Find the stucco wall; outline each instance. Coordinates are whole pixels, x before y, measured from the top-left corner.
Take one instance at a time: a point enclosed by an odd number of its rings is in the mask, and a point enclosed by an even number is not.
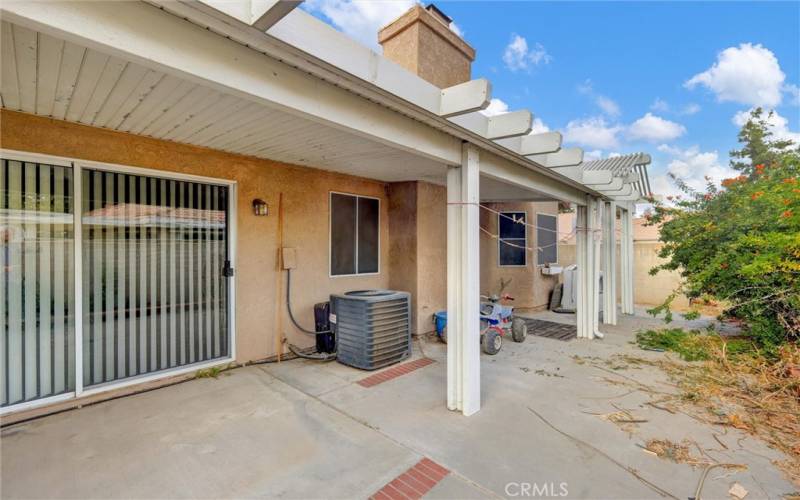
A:
[[[284,208],[284,246],[297,248],[298,267],[293,273],[292,303],[296,317],[308,328],[313,327],[313,303],[327,301],[330,294],[356,289],[389,287],[390,257],[387,186],[383,183],[329,172],[132,135],[4,110],[0,112],[0,146],[8,149],[234,180],[238,182],[237,215],[236,326],[237,360],[244,362],[276,355],[275,340],[276,306],[281,308],[284,330],[290,342],[303,346],[311,345],[314,339],[298,332],[288,324],[283,295],[276,290],[278,195],[283,192]],[[372,196],[381,199],[381,272],[375,276],[329,278],[328,247],[328,191],[336,191]],[[251,202],[256,197],[269,202],[270,216],[257,217],[252,214]]]
[[[391,269],[390,288],[408,291],[412,293],[412,331],[416,334],[426,333],[433,329],[431,318],[434,312],[446,309],[446,191],[444,187],[422,182],[405,182],[389,184],[390,256]]]
[[[661,244],[657,242],[637,241],[634,244],[634,303],[642,305],[651,306],[661,304],[678,286],[680,278],[677,272],[670,272],[662,271],[654,276],[649,275],[649,270],[663,262],[657,254]],[[560,264],[564,266],[574,264],[576,245],[559,245]],[[681,295],[676,298],[673,304],[674,309],[680,311],[688,310],[689,306],[688,298]],[[621,273],[618,265],[616,272],[617,276],[617,299],[621,301]],[[618,245],[617,250],[617,262],[620,263],[620,250]]]
[[[418,276],[416,333],[425,333],[433,330],[432,316],[435,311],[446,310],[447,300],[447,252],[446,243],[447,211],[445,187],[419,181],[417,193],[418,232],[417,247],[417,270]]]
[[[540,267],[536,265],[536,256],[534,252],[527,251],[527,264],[523,267],[500,267],[498,257],[498,241],[481,232],[481,293],[498,293],[501,280],[511,281],[503,292],[515,297],[514,306],[519,309],[536,310],[546,308],[550,292],[557,282],[557,277],[542,275]],[[486,205],[498,211],[524,211],[527,215],[527,222],[535,224],[537,213],[557,214],[558,210],[558,202],[543,202],[539,203],[495,203]],[[481,210],[480,219],[481,226],[493,234],[498,234],[498,216],[486,210]],[[527,227],[528,247],[536,248],[536,232],[533,228]]]

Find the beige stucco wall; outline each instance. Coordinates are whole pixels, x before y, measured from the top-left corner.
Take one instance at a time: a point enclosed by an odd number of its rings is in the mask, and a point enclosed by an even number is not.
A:
[[[390,257],[387,187],[384,183],[318,170],[143,137],[3,110],[0,114],[0,146],[9,149],[233,180],[238,182],[236,257],[236,357],[238,361],[262,359],[276,354],[276,308],[281,308],[284,331],[290,342],[302,346],[312,345],[313,338],[298,332],[288,324],[283,294],[276,289],[277,230],[278,196],[282,192],[284,203],[284,246],[297,248],[297,268],[293,273],[292,303],[296,317],[308,328],[313,328],[313,304],[328,300],[329,295],[355,289],[388,288],[391,264]],[[328,191],[336,191],[372,196],[381,199],[381,272],[375,276],[329,278],[328,245]],[[260,197],[270,205],[270,216],[257,217],[252,214],[251,201]]]
[[[389,184],[390,257],[391,269],[390,288],[408,291],[412,293],[412,331],[416,334],[426,333],[433,329],[431,318],[434,312],[446,309],[446,191],[444,187],[424,182],[404,182]]]
[[[661,243],[652,241],[634,241],[634,303],[649,306],[659,305],[679,286],[680,278],[677,272],[670,272],[662,271],[654,276],[649,275],[649,270],[663,262],[657,255]],[[563,266],[574,264],[576,246],[572,245],[559,245],[559,259]],[[673,303],[673,308],[678,311],[686,311],[689,307],[689,301],[685,296],[679,295]],[[617,283],[621,283],[621,272],[618,265],[616,272]],[[617,299],[621,301],[621,286],[617,285]],[[620,250],[618,245],[617,250],[617,262],[620,262]]]
[[[498,293],[501,280],[512,280],[503,292],[515,297],[513,305],[521,310],[538,310],[546,308],[551,291],[557,282],[557,277],[542,275],[540,267],[536,265],[536,254],[528,250],[526,267],[501,267],[498,262],[499,242],[482,232],[480,236],[481,268],[481,294]],[[491,203],[486,205],[497,211],[526,211],[528,223],[535,223],[537,213],[558,214],[558,202],[541,202],[537,203]],[[481,210],[480,219],[481,226],[493,234],[498,234],[498,216],[486,210]],[[528,226],[528,247],[536,248],[536,231]]]

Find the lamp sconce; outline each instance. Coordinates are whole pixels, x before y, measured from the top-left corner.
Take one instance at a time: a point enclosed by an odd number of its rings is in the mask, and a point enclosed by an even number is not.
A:
[[[256,216],[268,216],[269,212],[268,204],[263,200],[259,199],[255,199],[252,201],[253,213]]]

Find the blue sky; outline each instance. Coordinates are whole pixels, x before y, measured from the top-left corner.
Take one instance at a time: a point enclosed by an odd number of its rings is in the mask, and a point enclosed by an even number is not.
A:
[[[478,51],[472,75],[492,80],[494,101],[489,112],[528,108],[537,116],[537,129],[560,130],[564,135],[566,145],[582,146],[590,157],[641,151],[650,153],[654,160],[650,170],[655,189],[667,195],[676,191],[664,174],[672,172],[699,188],[707,175],[716,180],[729,176],[728,151],[736,146],[737,123],[752,106],[761,105],[777,111],[771,122],[774,134],[800,141],[800,2],[537,2],[441,1],[436,4],[455,21],[455,28]],[[376,30],[406,10],[414,0],[360,2],[356,0],[307,0],[304,8],[353,37],[379,50],[375,41]]]

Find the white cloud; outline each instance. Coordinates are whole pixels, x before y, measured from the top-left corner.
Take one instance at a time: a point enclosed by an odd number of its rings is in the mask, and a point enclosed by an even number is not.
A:
[[[768,129],[772,134],[772,139],[785,140],[792,140],[796,145],[800,145],[800,132],[794,132],[789,129],[789,124],[787,119],[776,112],[769,114],[765,114],[764,118],[767,124]],[[746,123],[750,116],[751,110],[737,112],[734,116],[732,120],[736,126],[741,127]]]
[[[777,106],[782,101],[782,92],[785,76],[773,52],[759,44],[744,43],[736,47],[729,47],[718,54],[716,62],[707,70],[694,76],[683,85],[691,89],[701,84],[714,92],[718,101],[732,101],[747,105],[773,107]]]
[[[698,191],[704,191],[707,183],[711,181],[718,185],[725,178],[735,177],[739,173],[728,166],[722,165],[719,160],[718,151],[701,151],[698,146],[692,146],[686,149],[674,147],[663,144],[656,149],[670,156],[666,169],[667,174],[672,174],[683,181],[690,187]],[[682,194],[673,181],[665,174],[653,176],[652,183],[654,193],[664,195],[678,195]]]
[[[550,131],[550,128],[539,118],[533,118],[532,129],[530,134],[535,134],[542,133]]]
[[[790,101],[792,105],[800,106],[800,87],[794,84],[787,84],[784,86],[784,90],[790,97],[791,101]]]
[[[661,112],[668,112],[670,109],[669,104],[665,101],[657,97],[654,102],[651,104],[650,109],[654,111]]]
[[[619,106],[616,102],[606,96],[598,95],[595,100],[596,104],[600,107],[602,111],[611,117],[615,117],[619,116],[621,111]]]
[[[306,10],[320,13],[330,20],[333,25],[348,35],[365,45],[378,50],[377,34],[380,29],[397,18],[411,7],[416,4],[416,0],[375,1],[369,0],[307,0],[302,4]]]
[[[684,134],[687,131],[683,125],[659,117],[649,112],[628,127],[628,135],[631,140],[643,140],[653,142],[671,141]]]
[[[588,79],[583,83],[578,85],[577,88],[578,92],[592,97],[596,105],[600,108],[603,113],[612,118],[618,117],[621,113],[620,106],[612,99],[604,95],[595,92],[594,90],[592,81]]]
[[[606,122],[605,118],[599,116],[574,120],[568,123],[564,132],[564,141],[591,148],[600,149],[606,149],[617,148],[619,144],[618,136],[625,129],[620,125],[613,125]]]
[[[693,115],[697,113],[701,110],[701,108],[698,104],[694,103],[689,103],[680,110],[679,113],[681,115]]]
[[[540,64],[548,64],[552,59],[545,49],[540,43],[536,43],[532,48],[529,48],[527,40],[523,37],[512,33],[511,40],[505,49],[502,58],[506,66],[512,71],[527,70],[532,66],[537,66]]]
[[[584,152],[584,161],[591,161],[601,159],[603,156],[603,151],[599,149],[595,149],[597,150],[585,151]]]
[[[487,116],[493,116],[509,112],[509,107],[505,102],[498,98],[491,98],[489,106],[485,109],[479,112]]]

